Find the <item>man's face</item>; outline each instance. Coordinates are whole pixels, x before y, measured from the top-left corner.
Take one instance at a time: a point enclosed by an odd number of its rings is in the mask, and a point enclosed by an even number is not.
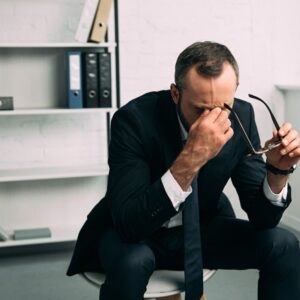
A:
[[[184,127],[188,130],[205,109],[212,109],[217,106],[223,107],[225,102],[232,107],[237,86],[237,79],[233,68],[229,63],[225,62],[223,66],[223,71],[218,77],[212,78],[199,75],[196,70],[196,66],[193,66],[187,73],[185,79],[184,88],[179,92],[175,85],[170,86],[173,99],[176,104],[179,115]]]

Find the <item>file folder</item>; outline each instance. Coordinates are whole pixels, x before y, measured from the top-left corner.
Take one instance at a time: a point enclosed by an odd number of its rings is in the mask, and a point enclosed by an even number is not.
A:
[[[69,87],[68,92],[68,107],[71,108],[82,108],[83,106],[82,84],[81,71],[81,55],[80,51],[70,51],[67,53],[68,59],[68,83]]]
[[[108,23],[109,16],[112,4],[112,0],[101,0],[98,6],[95,18],[92,29],[91,29],[89,41],[96,42],[100,43],[104,41]]]
[[[100,52],[98,53],[99,61],[99,93],[100,107],[111,107],[112,105],[112,93],[111,72],[111,56],[109,52],[105,51],[104,52]]]
[[[98,80],[98,57],[96,52],[85,52],[82,56],[83,77],[84,107],[90,108],[94,108],[99,107],[99,103]]]

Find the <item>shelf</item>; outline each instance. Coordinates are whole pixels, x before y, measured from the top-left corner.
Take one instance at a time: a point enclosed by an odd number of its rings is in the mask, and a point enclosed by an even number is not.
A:
[[[16,43],[0,43],[0,48],[21,48],[19,49],[28,48],[87,48],[112,47],[116,47],[116,43],[79,43],[75,42],[71,43],[20,43],[14,42]]]
[[[28,1],[6,0],[0,2],[0,10],[8,13],[2,17],[3,29],[0,35],[0,75],[1,79],[0,90],[4,96],[14,96],[14,110],[0,110],[2,160],[0,164],[0,212],[1,225],[12,235],[8,241],[0,241],[0,247],[3,253],[9,253],[15,246],[20,252],[32,245],[43,245],[70,242],[74,242],[89,210],[99,201],[100,196],[105,195],[109,170],[107,161],[110,132],[110,118],[120,106],[119,38],[117,1],[113,1],[112,14],[108,23],[108,33],[104,43],[82,43],[75,41],[75,34],[85,1],[81,0],[71,1],[63,0]],[[72,109],[68,108],[68,62],[66,58],[67,51],[94,52],[101,52],[106,49],[111,55],[111,67],[109,75],[111,79],[112,108],[92,108]],[[51,237],[14,240],[12,234],[14,230],[40,228],[47,227],[51,230]]]
[[[19,181],[40,180],[51,179],[72,178],[85,177],[104,176],[108,175],[108,171],[109,169],[107,164],[102,164],[104,165],[92,166],[63,167],[28,168],[12,169],[0,170],[0,182],[12,182]]]
[[[274,85],[280,90],[283,91],[300,91],[300,85],[289,85],[279,84]]]
[[[11,239],[6,241],[0,241],[0,248],[19,246],[45,244],[63,242],[75,241],[77,237],[80,227],[76,228],[66,228],[50,227],[51,235],[51,237],[47,238],[23,239],[25,240],[15,240]],[[13,230],[8,230],[11,236],[12,234]]]
[[[87,113],[85,114],[94,113],[99,113],[108,112],[113,113],[118,109],[114,108],[93,108],[75,109],[63,108],[59,108],[57,109],[22,109],[8,110],[4,110],[0,111],[0,116],[3,115],[42,115],[69,114],[78,114]]]

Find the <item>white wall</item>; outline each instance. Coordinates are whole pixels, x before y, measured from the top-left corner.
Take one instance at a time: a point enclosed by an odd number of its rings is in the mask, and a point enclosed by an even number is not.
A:
[[[240,64],[241,80],[237,96],[246,99],[249,92],[256,94],[270,101],[278,117],[282,121],[284,117],[284,99],[282,94],[274,88],[274,83],[289,84],[299,84],[300,70],[300,28],[299,14],[300,2],[296,0],[218,0],[210,1],[188,0],[158,0],[146,1],[139,0],[123,1],[119,0],[121,72],[121,95],[123,104],[141,94],[152,90],[167,89],[173,80],[174,66],[178,54],[188,45],[199,40],[213,40],[226,44],[232,51]],[[1,211],[0,216],[2,227],[9,227],[14,223],[13,228],[22,227],[26,224],[32,226],[30,218],[32,210],[38,209],[40,204],[45,211],[40,214],[51,220],[53,211],[41,205],[47,203],[54,208],[63,205],[67,206],[60,216],[52,217],[57,221],[64,219],[64,213],[70,215],[70,222],[83,220],[90,207],[99,199],[104,191],[105,182],[94,180],[67,179],[62,181],[51,181],[23,183],[0,184]],[[0,42],[6,42],[51,41],[49,42],[73,41],[84,0],[45,0],[41,1],[31,0],[0,0]],[[59,84],[61,80],[51,62],[56,59],[56,50],[43,49],[29,50],[20,49],[9,50],[3,48],[0,52],[0,82],[1,94],[14,95],[16,109],[22,107],[30,100],[30,105],[45,107],[60,106],[56,102],[64,89]],[[265,110],[259,105],[255,105],[258,123],[263,141],[269,136],[272,129],[269,120],[264,120]],[[299,205],[286,212],[292,217],[287,220],[300,220]],[[0,137],[8,136],[9,124],[2,120]],[[236,194],[233,201],[239,215],[241,215]],[[24,149],[24,157],[32,157],[32,151]],[[32,88],[32,77],[38,84],[38,91]],[[234,196],[234,192],[229,185],[228,193]],[[72,217],[70,208],[77,210]],[[1,152],[7,150],[2,144]],[[40,220],[38,225],[43,225],[44,220]],[[298,190],[295,198],[300,198]],[[16,214],[15,207],[20,209]]]
[[[300,72],[300,21],[299,17],[300,5],[299,0],[232,0],[228,1],[220,0],[210,1],[188,0],[154,0],[150,1],[132,0],[130,1],[119,1],[120,23],[121,79],[121,95],[123,104],[141,94],[152,90],[167,89],[173,80],[174,66],[178,54],[187,46],[195,41],[211,40],[226,44],[232,51],[239,63],[241,76],[237,96],[247,100],[247,93],[255,94],[270,102],[281,123],[284,117],[284,102],[282,94],[275,89],[274,84],[281,83],[299,84]],[[272,126],[269,120],[265,118],[266,114],[265,110],[259,103],[255,108],[258,125],[262,140],[269,138],[272,131]],[[235,195],[234,203],[239,215],[242,215]],[[228,194],[234,194],[233,189],[229,187]]]
[[[284,223],[294,228],[298,229],[299,232],[300,230],[300,177],[299,164],[298,168],[292,176],[290,176],[290,180],[293,191],[293,200],[289,208],[285,214],[283,220]],[[299,116],[300,108],[300,84],[297,90],[284,90],[285,96],[286,110],[286,117],[294,124],[298,124],[298,132],[300,128],[300,120]]]

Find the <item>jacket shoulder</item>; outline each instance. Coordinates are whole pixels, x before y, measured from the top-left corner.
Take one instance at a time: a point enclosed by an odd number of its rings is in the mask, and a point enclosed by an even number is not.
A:
[[[170,100],[171,96],[170,91],[166,90],[161,90],[163,91],[156,91],[147,93],[140,96],[130,101],[119,109],[115,114],[118,118],[118,115],[134,114],[138,115],[147,113],[147,115],[151,114],[157,107],[159,107],[162,102],[166,102]]]

